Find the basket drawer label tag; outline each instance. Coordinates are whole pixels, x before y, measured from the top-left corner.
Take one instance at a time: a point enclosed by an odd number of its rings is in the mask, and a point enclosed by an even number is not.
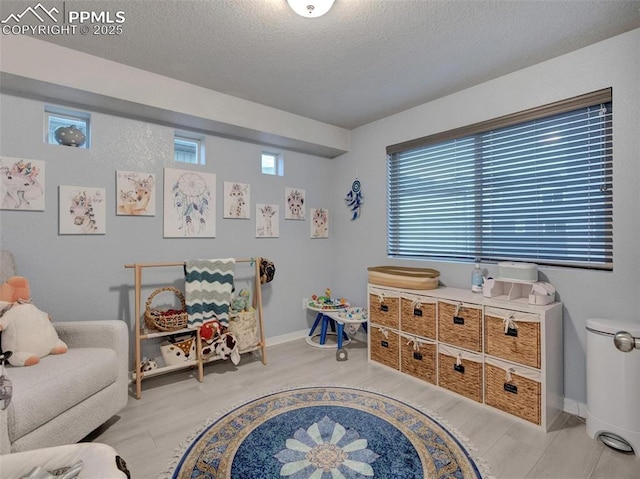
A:
[[[418,317],[422,317],[423,315],[423,313],[421,309],[419,309],[415,308],[413,311],[413,315]]]
[[[384,304],[382,304],[381,303],[380,310],[384,312],[388,312],[389,310],[389,309],[388,305]]]
[[[510,328],[510,326],[505,333],[506,336],[517,337],[518,335],[518,330],[514,328]]]
[[[416,351],[416,352],[413,353],[413,358],[417,360],[422,360],[423,358],[423,357],[422,353]]]
[[[465,367],[462,365],[456,365],[458,364],[454,365],[454,369],[456,372],[463,373],[464,375]]]
[[[504,387],[503,385],[505,391],[510,393],[517,394],[517,386],[509,383],[504,383]]]
[[[459,316],[454,316],[453,319],[453,323],[459,325],[464,325],[464,318]]]
[[[387,348],[389,347],[389,345],[388,341],[382,340],[381,342],[381,346]]]

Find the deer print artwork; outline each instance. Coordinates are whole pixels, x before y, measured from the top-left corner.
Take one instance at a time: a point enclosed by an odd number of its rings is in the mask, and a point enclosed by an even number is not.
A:
[[[117,171],[117,215],[155,216],[155,175],[146,173],[142,173],[123,171]]]

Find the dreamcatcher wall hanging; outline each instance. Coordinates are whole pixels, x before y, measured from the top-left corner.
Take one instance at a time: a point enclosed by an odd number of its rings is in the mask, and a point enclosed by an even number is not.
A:
[[[352,214],[351,220],[357,219],[360,215],[361,208],[363,203],[363,195],[361,189],[361,182],[356,178],[353,182],[351,186],[351,190],[347,194],[345,200],[347,206],[350,210]]]

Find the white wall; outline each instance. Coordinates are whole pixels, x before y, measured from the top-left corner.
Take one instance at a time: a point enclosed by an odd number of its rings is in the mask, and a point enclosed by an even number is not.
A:
[[[585,322],[590,316],[640,321],[640,255],[638,244],[640,229],[640,42],[639,29],[591,46],[383,119],[352,131],[351,151],[334,160],[335,187],[338,193],[347,193],[352,180],[358,176],[362,182],[365,201],[361,218],[351,222],[347,213],[335,215],[335,240],[339,248],[334,251],[334,285],[353,301],[363,304],[366,300],[366,267],[379,264],[401,264],[436,268],[441,272],[441,281],[450,286],[469,288],[472,264],[426,263],[389,260],[386,255],[386,146],[496,117],[608,87],[613,87],[614,143],[614,272],[586,271],[547,267],[540,268],[540,272],[555,286],[564,305],[565,394],[569,402],[585,403]],[[334,196],[334,210],[345,209],[342,194]],[[496,274],[495,265],[484,265],[490,274]]]

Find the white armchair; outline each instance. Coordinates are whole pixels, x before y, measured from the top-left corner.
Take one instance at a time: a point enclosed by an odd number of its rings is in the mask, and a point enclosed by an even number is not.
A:
[[[37,365],[25,367],[5,366],[5,374],[13,382],[13,396],[8,408],[0,413],[0,454],[76,443],[122,410],[128,402],[128,378],[129,345],[128,328],[125,322],[118,320],[95,320],[91,321],[66,321],[53,323],[59,336],[70,347],[66,354],[45,356]],[[3,251],[0,266],[0,281],[15,274],[15,266],[10,254]]]

